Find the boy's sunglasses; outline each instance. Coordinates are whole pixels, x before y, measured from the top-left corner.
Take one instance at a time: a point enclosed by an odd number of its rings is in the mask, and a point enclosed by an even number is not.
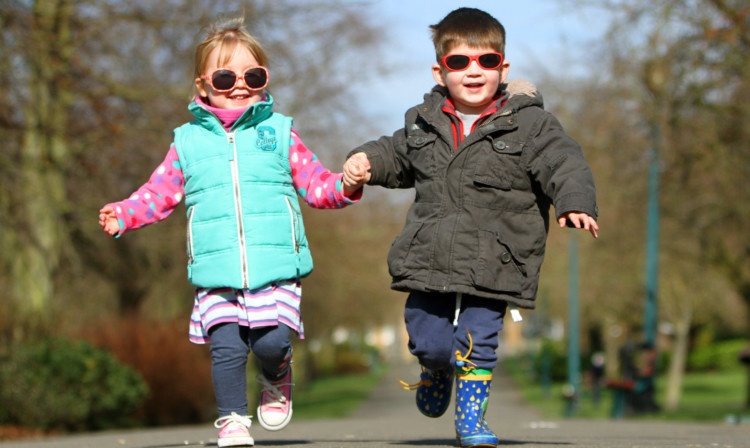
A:
[[[242,77],[248,88],[255,90],[264,89],[267,85],[269,76],[266,67],[259,66],[248,69],[243,76],[239,76],[234,71],[227,69],[219,69],[215,71],[210,75],[201,75],[200,78],[209,81],[214,90],[221,92],[228,91],[235,87],[240,77]]]
[[[480,67],[486,70],[494,70],[498,68],[502,65],[504,59],[502,54],[493,52],[476,55],[450,54],[445,56],[442,60],[442,65],[450,71],[462,71],[468,69],[472,61],[476,61]]]

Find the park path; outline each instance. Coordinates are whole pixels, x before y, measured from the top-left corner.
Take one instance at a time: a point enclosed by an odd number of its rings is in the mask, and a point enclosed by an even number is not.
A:
[[[656,422],[565,419],[543,420],[535,411],[524,405],[506,375],[498,374],[495,378],[486,420],[501,439],[500,445],[527,448],[579,447],[616,448],[686,447],[693,448],[750,448],[750,425],[701,424]],[[269,446],[314,448],[445,447],[456,446],[453,430],[453,417],[450,411],[439,419],[429,419],[422,416],[414,407],[414,393],[405,391],[398,387],[396,376],[408,382],[418,379],[418,367],[414,365],[400,365],[392,368],[366,402],[348,418],[337,420],[294,420],[284,431],[268,432],[254,424],[253,433],[257,447]],[[94,433],[17,442],[0,443],[1,448],[160,448],[216,446],[216,430],[209,424],[192,426]]]

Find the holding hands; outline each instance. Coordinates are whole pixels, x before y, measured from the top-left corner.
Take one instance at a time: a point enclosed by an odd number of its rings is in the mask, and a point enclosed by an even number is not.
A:
[[[360,152],[351,156],[345,163],[343,169],[343,184],[344,194],[347,196],[351,195],[347,192],[355,192],[363,186],[369,181],[371,176],[370,169],[370,163],[365,153]]]

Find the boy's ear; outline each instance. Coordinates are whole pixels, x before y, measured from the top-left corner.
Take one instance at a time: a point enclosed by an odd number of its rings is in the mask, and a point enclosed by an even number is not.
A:
[[[432,70],[433,76],[436,82],[441,86],[445,87],[446,83],[444,79],[444,71],[440,65],[439,64],[435,64],[432,66]]]

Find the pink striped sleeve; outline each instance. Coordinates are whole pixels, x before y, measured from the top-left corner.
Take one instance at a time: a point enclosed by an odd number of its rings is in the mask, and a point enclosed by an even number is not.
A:
[[[350,204],[356,203],[361,197],[362,189],[358,190],[350,199],[342,194],[342,173],[332,173],[324,167],[315,154],[310,151],[300,139],[296,131],[292,130],[292,142],[290,146],[290,164],[292,169],[293,183],[298,193],[311,207],[324,209],[329,208],[342,208]]]
[[[128,198],[119,202],[108,204],[114,208],[120,225],[118,236],[128,231],[138,229],[167,218],[182,200],[184,193],[184,178],[176,149],[173,143],[164,160],[153,172],[148,182],[143,185]]]

